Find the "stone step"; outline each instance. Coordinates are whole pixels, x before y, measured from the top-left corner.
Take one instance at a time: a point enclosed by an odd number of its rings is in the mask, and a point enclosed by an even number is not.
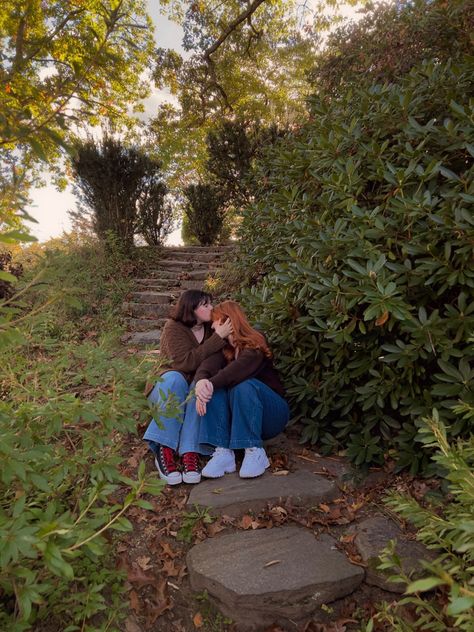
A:
[[[179,273],[175,271],[171,271],[162,269],[157,269],[150,272],[151,277],[145,278],[136,279],[137,282],[144,282],[142,283],[150,282],[154,282],[158,281],[163,282],[168,279],[171,282],[175,280],[179,277]]]
[[[124,323],[129,332],[148,331],[152,329],[161,329],[164,325],[167,319],[166,318],[156,319],[125,318]]]
[[[166,247],[162,249],[161,253],[170,253],[174,252],[181,253],[185,252],[192,253],[225,253],[234,250],[237,244],[223,244],[225,245],[207,246],[182,246]]]
[[[253,629],[258,625],[265,625],[282,619],[296,621],[312,614],[323,604],[328,604],[353,592],[363,580],[364,572],[361,567],[350,564],[345,555],[336,549],[336,540],[324,533],[317,538],[311,532],[294,526],[241,532],[214,537],[194,546],[187,555],[187,565],[192,589],[197,592],[206,591],[221,612],[232,619],[240,630]]]
[[[187,503],[187,507],[191,508],[196,505],[205,508],[215,515],[225,514],[231,516],[237,516],[249,511],[257,513],[266,507],[268,503],[281,503],[289,500],[293,505],[316,506],[336,497],[339,492],[337,485],[326,478],[307,471],[299,471],[285,476],[275,476],[268,472],[260,477],[252,479],[240,479],[237,473],[227,475],[218,479],[209,479],[192,488]]]
[[[197,290],[203,290],[204,284],[205,284],[205,280],[183,280],[180,284],[180,289],[184,291],[192,289]]]
[[[174,251],[165,253],[163,260],[173,259],[177,261],[182,261],[203,262],[207,263],[222,259],[224,255],[218,252],[192,252]]]
[[[149,291],[141,291],[139,292],[132,292],[130,296],[132,302],[146,303],[163,304],[168,305],[176,299],[177,295],[176,293]]]
[[[170,306],[170,304],[153,304],[130,302],[126,302],[122,304],[122,312],[126,315],[133,318],[146,319],[148,318],[153,319],[164,318],[168,317]]]
[[[151,345],[158,346],[160,341],[161,330],[150,330],[150,331],[131,333],[126,334],[122,337],[122,341],[128,345],[133,346],[144,346]]]
[[[180,281],[191,280],[201,280],[203,281],[212,276],[214,277],[215,271],[210,272],[207,268],[203,270],[193,270],[187,271],[182,273]]]
[[[161,259],[160,266],[166,270],[183,271],[194,269],[203,269],[203,270],[220,268],[222,266],[212,263],[214,262],[204,262],[192,260]]]
[[[391,582],[389,578],[394,573],[390,570],[383,571],[377,568],[381,561],[380,556],[384,548],[388,546],[391,540],[395,541],[396,554],[399,558],[404,574],[414,579],[422,573],[422,561],[433,562],[437,556],[435,551],[429,550],[420,542],[409,539],[394,522],[385,516],[381,515],[368,518],[351,526],[349,532],[356,535],[354,541],[363,561],[367,566],[365,582],[391,592],[402,593],[406,590],[406,583]]]
[[[136,279],[135,281],[136,287],[140,288],[140,292],[143,288],[152,288],[156,291],[163,290],[165,291],[174,287],[178,282],[178,278],[168,279],[150,278],[148,279]]]

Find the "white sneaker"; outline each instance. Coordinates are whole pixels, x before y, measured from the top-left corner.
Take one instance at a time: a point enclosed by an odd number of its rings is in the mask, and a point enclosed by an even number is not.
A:
[[[261,476],[270,465],[270,463],[265,452],[264,448],[253,447],[245,449],[245,454],[239,474],[240,478],[252,478]]]
[[[214,452],[213,456],[202,470],[202,475],[209,478],[219,478],[223,476],[227,473],[231,473],[236,471],[235,456],[234,451],[226,448],[217,447]]]

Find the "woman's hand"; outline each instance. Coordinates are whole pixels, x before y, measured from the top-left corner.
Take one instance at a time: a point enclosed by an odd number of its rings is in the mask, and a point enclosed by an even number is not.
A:
[[[222,323],[217,323],[216,320],[213,324],[214,331],[222,338],[226,338],[233,333],[233,327],[230,318],[228,318]]]
[[[201,379],[196,383],[195,390],[196,394],[196,398],[202,402],[206,403],[210,401],[212,397],[214,388],[212,383],[207,379]]]
[[[204,402],[198,399],[196,399],[196,410],[198,415],[203,417],[206,413],[207,408],[207,404]]]

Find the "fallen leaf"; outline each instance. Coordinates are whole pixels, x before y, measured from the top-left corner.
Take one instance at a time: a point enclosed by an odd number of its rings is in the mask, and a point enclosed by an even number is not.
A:
[[[240,526],[244,529],[249,529],[252,525],[253,519],[252,517],[248,515],[244,515],[241,520],[240,522]]]
[[[223,489],[224,488],[216,488],[212,490],[213,495],[214,494],[218,494],[222,493]]]
[[[202,614],[199,612],[198,612],[194,615],[193,619],[193,623],[196,628],[198,628],[202,627],[204,623]]]
[[[135,611],[135,613],[139,613],[141,609],[140,602],[138,594],[135,590],[132,590],[129,595],[130,601],[130,605],[131,609]]]
[[[328,513],[331,511],[329,506],[327,504],[321,503],[320,502],[319,507],[323,512]]]
[[[166,542],[160,542],[159,544],[162,549],[164,554],[172,559],[173,559],[180,554],[179,553],[173,550],[170,545]]]
[[[264,563],[264,568],[266,568],[272,566],[281,562],[281,560],[273,560],[269,562],[268,561],[265,565]]]
[[[343,543],[353,543],[356,537],[356,536],[355,532],[354,534],[347,534],[343,535],[340,537],[340,541]]]
[[[152,558],[144,556],[140,556],[136,558],[137,563],[143,571],[149,570],[153,566],[149,564],[151,559]]]
[[[127,575],[127,579],[130,583],[135,584],[140,587],[156,583],[156,578],[152,575],[148,575],[144,573],[141,569],[133,568],[129,570]]]
[[[142,632],[141,629],[136,622],[134,617],[130,616],[125,621],[125,631],[128,632]]]
[[[218,533],[223,530],[225,530],[225,526],[222,525],[217,522],[216,522],[206,525],[207,536],[208,535],[209,537],[213,537]]]
[[[289,474],[289,471],[287,470],[279,470],[271,473],[273,474],[271,475],[276,476],[285,476]]]
[[[178,577],[180,573],[179,569],[175,567],[173,560],[169,559],[164,562],[162,569],[167,575],[169,577]]]

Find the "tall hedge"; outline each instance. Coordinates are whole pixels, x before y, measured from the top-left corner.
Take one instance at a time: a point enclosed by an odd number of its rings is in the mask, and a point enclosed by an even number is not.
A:
[[[327,451],[344,448],[356,464],[381,463],[390,453],[397,456],[399,465],[417,470],[423,457],[415,443],[416,421],[436,406],[453,437],[471,432],[467,420],[454,420],[451,408],[459,399],[474,402],[474,346],[471,337],[474,330],[474,196],[473,59],[458,63],[426,63],[396,83],[353,87],[330,99],[323,94],[312,99],[310,121],[291,137],[283,140],[262,165],[261,185],[267,194],[245,213],[242,228],[242,272],[253,287],[245,298],[249,310],[269,334],[288,387],[294,413],[305,425],[302,437]]]

